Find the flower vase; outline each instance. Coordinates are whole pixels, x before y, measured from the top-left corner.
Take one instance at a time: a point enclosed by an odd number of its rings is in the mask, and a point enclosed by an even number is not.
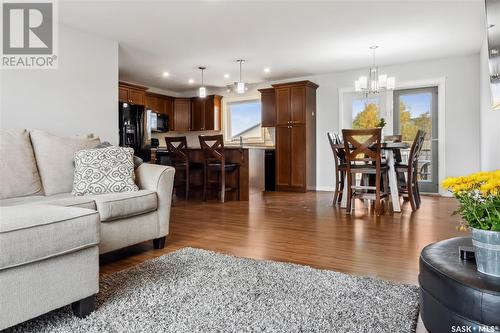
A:
[[[472,240],[475,253],[475,257],[478,271],[485,274],[500,277],[500,232],[496,231],[476,229],[477,228],[472,228]]]

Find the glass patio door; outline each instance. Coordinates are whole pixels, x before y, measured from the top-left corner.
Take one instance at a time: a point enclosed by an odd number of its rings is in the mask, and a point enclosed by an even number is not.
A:
[[[417,174],[420,192],[434,193],[438,193],[438,109],[438,100],[437,96],[438,92],[438,87],[427,87],[425,88],[395,90],[393,97],[394,105],[393,134],[402,134],[402,140],[409,143],[411,145],[418,130],[424,130],[426,133],[424,144],[419,158]],[[406,154],[410,153],[407,150]]]

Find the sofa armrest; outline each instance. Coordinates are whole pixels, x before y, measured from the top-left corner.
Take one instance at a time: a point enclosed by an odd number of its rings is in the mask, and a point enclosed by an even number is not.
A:
[[[158,200],[158,207],[157,214],[158,212],[159,232],[158,237],[162,237],[167,235],[169,230],[170,208],[171,207],[172,193],[174,181],[175,169],[171,167],[153,164],[142,163],[135,171],[136,181],[139,188],[155,191],[157,192]]]

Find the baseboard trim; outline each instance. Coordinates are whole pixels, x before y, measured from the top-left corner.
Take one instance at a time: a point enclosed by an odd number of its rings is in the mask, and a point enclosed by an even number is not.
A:
[[[332,192],[336,189],[332,186],[317,186],[311,190],[320,191],[325,191]]]

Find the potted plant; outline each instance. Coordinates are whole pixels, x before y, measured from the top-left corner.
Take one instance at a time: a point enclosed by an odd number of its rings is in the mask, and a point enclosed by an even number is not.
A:
[[[455,213],[460,214],[463,220],[459,228],[461,230],[472,229],[472,240],[475,252],[476,262],[478,271],[487,274],[500,277],[500,170],[491,172],[480,172],[465,176],[454,178],[448,178],[443,181],[443,187],[452,192],[454,196],[458,201],[458,208]]]
[[[384,118],[380,118],[379,122],[377,127],[379,127],[383,129],[385,127],[386,123],[385,119]]]
[[[381,133],[383,139],[384,136],[384,128],[386,124],[386,122],[384,118],[380,118],[380,119],[377,126],[379,128],[381,128]]]

